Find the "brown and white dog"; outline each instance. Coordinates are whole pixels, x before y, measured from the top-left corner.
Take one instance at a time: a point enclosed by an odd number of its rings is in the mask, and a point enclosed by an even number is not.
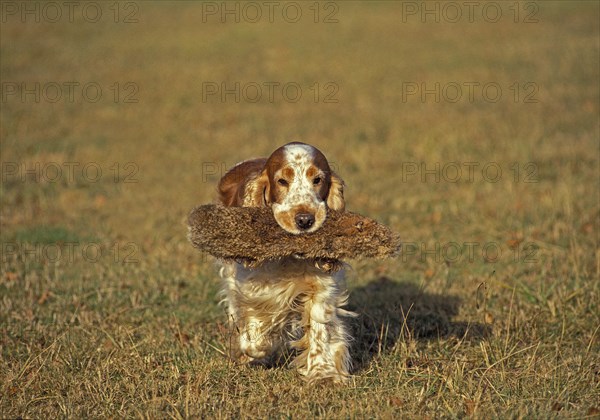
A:
[[[230,321],[239,333],[238,354],[244,360],[262,363],[284,348],[291,348],[297,355],[292,363],[309,380],[330,378],[339,383],[348,378],[350,369],[349,338],[341,317],[354,315],[341,308],[347,303],[347,294],[343,280],[343,269],[332,273],[324,268],[319,261],[291,257],[269,262],[255,268],[250,268],[241,263],[225,262],[220,270],[223,286],[224,300],[227,304]],[[241,162],[227,172],[219,182],[218,190],[221,203],[226,206],[270,207],[278,224],[285,230],[296,235],[318,230],[327,218],[327,209],[343,210],[345,205],[343,194],[344,183],[331,169],[325,156],[315,147],[294,141],[274,151],[268,159],[257,159]]]

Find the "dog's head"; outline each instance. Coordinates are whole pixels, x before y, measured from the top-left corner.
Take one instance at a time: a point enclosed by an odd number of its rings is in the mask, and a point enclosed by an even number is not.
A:
[[[331,171],[329,164],[325,156],[316,148],[307,144],[294,142],[287,144],[274,151],[267,160],[262,174],[264,204],[271,206],[275,218],[279,225],[285,230],[292,233],[313,232],[321,227],[326,218],[327,207],[336,210],[343,210],[345,205],[343,195],[343,181]]]
[[[234,168],[222,178],[219,187],[222,202],[227,205],[268,206],[272,208],[275,220],[286,231],[296,234],[315,231],[321,227],[327,217],[327,208],[343,211],[345,206],[343,194],[344,182],[332,171],[326,158],[317,148],[304,143],[294,142],[285,145],[274,151],[269,158],[244,162]],[[235,171],[234,176],[230,176]]]

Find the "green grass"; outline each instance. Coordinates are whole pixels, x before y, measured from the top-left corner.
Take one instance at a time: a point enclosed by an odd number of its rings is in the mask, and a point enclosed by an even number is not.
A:
[[[403,23],[401,3],[338,2],[337,24],[312,23],[310,3],[302,3],[305,18],[298,23],[203,23],[199,3],[139,2],[138,23],[115,23],[107,2],[100,22],[23,23],[11,16],[1,25],[2,83],[96,82],[104,89],[100,101],[49,102],[9,97],[2,103],[0,131],[2,144],[0,315],[0,417],[215,417],[590,418],[599,416],[600,377],[599,124],[599,8],[596,2],[549,2],[539,2],[538,24],[514,23],[506,2],[500,22],[420,23],[417,17]],[[381,220],[403,235],[406,254],[389,261],[354,261],[348,276],[351,308],[362,315],[352,322],[354,377],[346,387],[307,386],[293,369],[238,366],[223,357],[229,338],[223,308],[218,305],[218,280],[213,260],[196,252],[186,241],[185,217],[192,206],[212,201],[221,171],[242,159],[266,155],[289,140],[302,140],[321,148],[347,183],[347,208]],[[202,101],[202,82],[298,82],[304,91],[300,101]],[[500,100],[421,101],[417,95],[402,99],[404,83],[436,83],[495,82],[503,88]],[[406,174],[407,162],[427,167],[477,162],[473,180],[465,172],[458,182]],[[77,162],[72,179],[65,171],[58,181],[10,172],[15,163],[27,168]],[[492,162],[504,171],[497,182],[486,181],[480,169]],[[136,83],[138,103],[123,103],[126,82]],[[524,103],[524,85],[532,81],[537,86],[536,103]],[[337,84],[336,103],[323,103],[328,81]],[[86,163],[101,167],[101,177],[81,172]],[[521,88],[517,103],[510,88],[516,81]],[[50,252],[56,244],[64,252],[58,260]],[[118,82],[120,96],[116,104],[111,87]],[[320,84],[318,103],[309,87]]]

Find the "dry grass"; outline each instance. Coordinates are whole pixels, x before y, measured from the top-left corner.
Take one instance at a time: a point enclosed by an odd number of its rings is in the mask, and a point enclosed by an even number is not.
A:
[[[599,188],[598,3],[539,2],[538,24],[513,23],[511,15],[497,23],[420,23],[416,18],[403,24],[401,3],[339,3],[338,24],[314,24],[309,17],[297,23],[203,23],[199,4],[139,3],[139,23],[114,24],[107,2],[101,22],[22,23],[11,17],[1,26],[2,82],[34,83],[95,82],[103,86],[103,98],[95,103],[6,98],[2,103],[2,268],[0,274],[0,417],[68,417],[388,417],[569,418],[598,417],[600,410]],[[219,169],[247,157],[264,155],[291,138],[320,146],[346,181],[349,208],[380,220],[401,233],[409,245],[401,259],[379,263],[358,260],[348,278],[352,308],[363,315],[353,323],[355,375],[348,387],[307,387],[293,370],[238,367],[222,356],[228,342],[213,264],[186,243],[184,222],[189,208],[212,200]],[[203,81],[299,82],[305,94],[299,102],[201,102]],[[503,88],[503,97],[496,104],[483,100],[450,102],[401,98],[403,83],[496,82]],[[406,177],[406,162],[434,166],[457,162],[497,163],[504,171],[499,183],[486,182],[477,171],[473,182]],[[78,172],[72,180],[63,175],[57,182],[10,175],[14,163],[43,166],[51,162],[97,163],[104,173],[97,183]],[[339,86],[338,103],[313,103],[308,86],[333,81]],[[110,85],[135,82],[139,103],[113,103]],[[535,82],[537,103],[513,102],[511,84]],[[463,246],[461,257],[426,251],[455,242]],[[503,251],[500,258],[480,252],[485,243]],[[477,243],[473,258],[468,258],[466,243]],[[129,184],[122,178],[134,168],[139,169]],[[114,182],[114,163],[120,164],[121,179]],[[537,183],[523,182],[532,167]],[[515,181],[514,163],[521,171]]]

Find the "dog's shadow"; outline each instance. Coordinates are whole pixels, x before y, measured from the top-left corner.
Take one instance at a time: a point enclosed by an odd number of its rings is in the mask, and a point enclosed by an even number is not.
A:
[[[385,277],[380,277],[361,287],[351,290],[348,308],[360,316],[350,321],[351,333],[354,338],[352,345],[352,357],[355,371],[361,371],[376,356],[390,351],[399,339],[419,341],[453,337],[479,341],[491,333],[491,328],[487,325],[477,323],[457,322],[452,320],[459,312],[461,300],[458,296],[426,293],[413,284],[405,282],[397,282]]]

